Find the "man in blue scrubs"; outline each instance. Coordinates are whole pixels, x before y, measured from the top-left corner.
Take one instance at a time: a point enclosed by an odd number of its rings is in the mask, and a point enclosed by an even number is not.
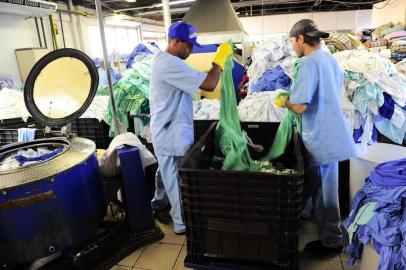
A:
[[[208,73],[200,72],[189,67],[183,60],[187,59],[193,50],[193,46],[201,46],[196,42],[197,34],[195,28],[186,22],[177,22],[170,26],[168,35],[169,41],[166,50],[157,54],[152,67],[150,94],[151,128],[153,144],[159,167],[156,178],[156,190],[152,205],[153,210],[157,212],[171,206],[170,214],[173,220],[175,234],[185,234],[185,226],[182,219],[177,169],[178,163],[193,143],[194,139],[193,128],[193,108],[192,95],[197,92],[199,88],[208,91],[213,91],[218,83],[227,57],[232,54],[232,48],[226,42],[220,46],[214,59],[212,68]]]
[[[286,106],[291,110],[302,115],[302,139],[309,154],[308,158],[310,166],[308,170],[310,176],[308,186],[305,192],[305,202],[310,196],[313,201],[315,217],[318,224],[320,240],[311,242],[306,245],[305,251],[316,254],[327,254],[339,252],[343,249],[343,235],[340,227],[341,221],[339,208],[338,189],[338,162],[355,156],[356,152],[354,142],[349,128],[345,121],[340,105],[344,79],[344,74],[335,58],[327,52],[320,49],[320,38],[327,38],[329,34],[320,31],[312,20],[304,19],[295,24],[290,33],[290,39],[293,49],[299,57],[305,57],[299,69],[296,82],[290,93],[290,97],[286,102]]]

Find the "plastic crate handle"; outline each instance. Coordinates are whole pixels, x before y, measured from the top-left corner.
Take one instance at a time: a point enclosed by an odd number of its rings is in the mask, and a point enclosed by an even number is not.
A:
[[[264,224],[241,224],[231,223],[226,221],[214,220],[210,220],[209,218],[208,223],[208,230],[215,231],[230,232],[237,233],[250,234],[266,236],[270,235],[270,232],[268,228],[267,224],[263,223]]]

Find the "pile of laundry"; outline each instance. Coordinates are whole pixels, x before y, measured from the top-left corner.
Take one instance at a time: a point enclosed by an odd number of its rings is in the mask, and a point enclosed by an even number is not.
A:
[[[100,58],[94,58],[93,61],[97,69],[99,78],[98,90],[97,95],[108,95],[107,87],[108,83],[106,72],[104,66],[104,62],[105,61]],[[121,77],[120,73],[113,68],[111,66],[109,69],[112,84],[116,83]]]
[[[345,220],[344,224],[349,236],[349,243],[347,250],[349,256],[347,264],[352,265],[356,259],[361,258],[363,246],[371,244],[380,256],[378,269],[390,269],[397,270],[406,269],[406,221],[405,217],[406,209],[405,204],[406,200],[406,159],[379,164],[366,180],[364,187],[355,195],[352,206],[352,210],[349,217]]]
[[[401,61],[396,64],[396,68],[398,71],[399,72],[404,75],[406,76],[406,59],[405,59]]]
[[[8,155],[7,157],[0,161],[0,171],[4,171],[11,170],[30,165],[32,165],[46,161],[50,159],[63,152],[63,148],[56,148],[52,149],[45,147],[38,147],[37,149],[19,150],[16,152]]]
[[[259,165],[261,173],[262,172],[265,172],[280,175],[289,174],[287,175],[297,174],[297,171],[293,169],[285,168],[287,167],[283,164],[279,162],[274,163],[269,161],[254,161]]]
[[[283,118],[287,108],[282,108],[275,105],[275,99],[278,97],[280,93],[285,93],[285,90],[277,90],[270,92],[253,93],[249,95],[238,104],[238,113],[240,121],[270,122],[280,122]],[[198,101],[193,101],[193,106],[194,120],[219,120],[220,105],[220,101],[216,99],[203,99]]]
[[[325,44],[328,48],[329,50],[332,54],[341,51],[355,49],[359,48],[363,44],[352,35],[347,33],[345,33],[334,32],[330,34],[329,38],[325,39]]]
[[[91,104],[87,110],[79,117],[82,118],[95,118],[99,120],[100,121],[102,121],[107,109],[109,102],[109,97],[107,96],[95,96]]]
[[[404,59],[406,59],[406,31],[402,31],[404,35],[403,39],[396,40],[392,41],[390,46],[391,52],[391,58],[395,60],[400,61]]]
[[[383,25],[368,33],[364,33],[370,35],[369,40],[364,44],[367,48],[377,50],[381,50],[380,53],[382,57],[390,58],[394,61],[400,61],[406,58],[406,32],[405,25],[399,24],[388,23]]]
[[[193,115],[194,115],[193,119],[196,120],[217,120],[219,119],[220,107],[220,101],[216,99],[201,99],[203,100],[194,101],[193,104]]]
[[[288,36],[278,36],[270,39],[259,44],[254,50],[251,56],[252,62],[248,69],[247,73],[249,78],[249,87],[248,92],[250,93],[254,92],[271,91],[278,89],[289,90],[291,82],[291,77],[293,73],[293,65],[297,58],[291,47]]]
[[[113,87],[114,98],[119,120],[122,128],[127,129],[129,125],[128,120],[128,116],[133,117],[136,129],[135,133],[146,138],[150,138],[149,133],[150,118],[149,97],[150,80],[153,60],[154,60],[154,55],[147,56],[140,61],[133,64],[131,69],[128,70],[124,73],[123,78],[118,81]],[[108,109],[104,116],[105,121],[110,125],[110,136],[114,137],[115,134],[114,129],[114,125],[112,113],[111,103],[109,103]]]
[[[126,64],[127,69],[130,69],[134,63],[140,61],[147,56],[151,55],[155,55],[161,51],[159,47],[154,43],[150,44],[145,42],[146,43],[141,43],[134,47],[133,52],[132,52],[127,61],[127,66]]]
[[[376,141],[376,129],[383,135],[395,142],[401,144],[406,135],[406,77],[397,70],[395,65],[387,59],[366,50],[348,50],[334,54],[334,55],[345,71],[345,94],[348,99],[354,106],[354,117],[352,121],[354,132],[354,140],[361,143],[363,147]]]
[[[291,79],[287,76],[282,68],[279,65],[275,68],[266,70],[264,74],[256,81],[258,82],[253,83],[251,87],[251,93],[266,91],[274,91],[277,89],[283,89],[288,90],[290,87],[291,83]]]
[[[7,88],[10,89],[22,90],[23,86],[22,82],[17,80],[13,79],[11,75],[5,74],[0,74],[0,91],[3,89]]]
[[[25,122],[30,115],[25,105],[23,92],[16,90],[5,88],[0,91],[0,119],[22,118]],[[95,118],[101,121],[105,112],[106,112],[109,100],[109,96],[96,96],[89,107],[81,117],[82,118]]]
[[[0,91],[0,119],[21,118],[26,120],[30,115],[25,105],[23,92],[16,90],[5,88]]]
[[[284,90],[275,90],[277,91],[267,92],[253,93],[249,95],[239,103],[238,108],[238,113],[241,121],[246,121],[269,122],[280,122],[283,118],[286,111],[286,108],[281,108],[275,105],[275,99],[282,93],[287,91]]]

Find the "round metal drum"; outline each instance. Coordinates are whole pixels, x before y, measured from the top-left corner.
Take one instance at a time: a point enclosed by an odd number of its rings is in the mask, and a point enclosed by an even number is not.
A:
[[[95,143],[87,139],[81,138],[67,139],[62,137],[44,139],[9,145],[0,149],[0,263],[7,265],[25,263],[74,248],[90,239],[103,219],[106,209],[104,194],[99,172]],[[27,108],[36,120],[46,125],[64,125],[81,115],[89,106],[97,88],[97,71],[90,59],[80,51],[69,49],[62,49],[50,53],[40,60],[33,68],[27,80],[24,93]],[[38,154],[35,158],[27,155],[32,152]]]

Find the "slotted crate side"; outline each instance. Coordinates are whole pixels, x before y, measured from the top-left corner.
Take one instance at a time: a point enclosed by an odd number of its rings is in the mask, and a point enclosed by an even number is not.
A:
[[[28,121],[25,121],[21,118],[14,118],[4,119],[0,120],[0,129],[9,129],[28,128],[32,128],[43,129],[43,126],[36,122],[32,117],[28,117],[27,120]]]
[[[4,146],[5,145],[18,142],[18,130],[14,129],[0,129],[0,147]],[[35,133],[35,139],[39,139],[44,138],[44,131],[42,130],[36,130]]]
[[[212,156],[216,151],[214,143],[214,132],[216,124],[212,124],[204,136],[203,135],[187,154],[179,169],[181,193],[187,231],[188,249],[188,258],[191,258],[191,263],[197,265],[222,258],[220,264],[225,262],[232,263],[245,264],[255,267],[259,265],[268,265],[263,269],[269,269],[271,265],[277,265],[283,269],[298,269],[298,235],[304,179],[304,166],[301,151],[301,145],[296,133],[294,133],[294,142],[290,144],[286,155],[281,158],[284,163],[297,171],[297,175],[278,175],[259,172],[235,172],[219,170],[212,162]],[[254,143],[263,145],[265,150],[261,153],[250,150],[251,157],[258,159],[269,151],[271,143],[274,139],[278,124],[272,123],[240,123]]]
[[[187,237],[188,254],[192,257],[194,262],[198,263],[205,260],[220,259],[237,264],[246,264],[255,267],[259,265],[278,266],[282,269],[295,269],[299,263],[298,250],[299,237],[298,233],[282,233],[267,231],[265,224],[231,224],[227,221],[213,220],[204,228],[200,226],[187,226]]]
[[[267,212],[262,215],[258,212],[250,213],[247,212],[236,215],[234,211],[225,212],[220,210],[216,211],[212,209],[201,209],[197,210],[195,205],[193,211],[189,205],[184,205],[184,214],[188,217],[187,224],[194,227],[199,221],[199,226],[206,226],[209,222],[209,220],[226,220],[231,221],[237,224],[257,224],[261,223],[266,224],[269,231],[280,232],[298,233],[300,225],[297,219],[297,215],[301,213],[299,208],[289,213],[286,211]]]
[[[194,120],[193,123],[194,131],[194,135],[195,141],[196,141],[202,137],[204,135],[214,122],[217,122],[217,120]]]
[[[100,121],[95,118],[79,118],[75,120],[75,121],[71,123],[71,128],[72,132],[77,134],[80,137],[86,138],[95,142],[97,148],[107,149],[112,139],[109,136],[109,127],[104,121]]]

